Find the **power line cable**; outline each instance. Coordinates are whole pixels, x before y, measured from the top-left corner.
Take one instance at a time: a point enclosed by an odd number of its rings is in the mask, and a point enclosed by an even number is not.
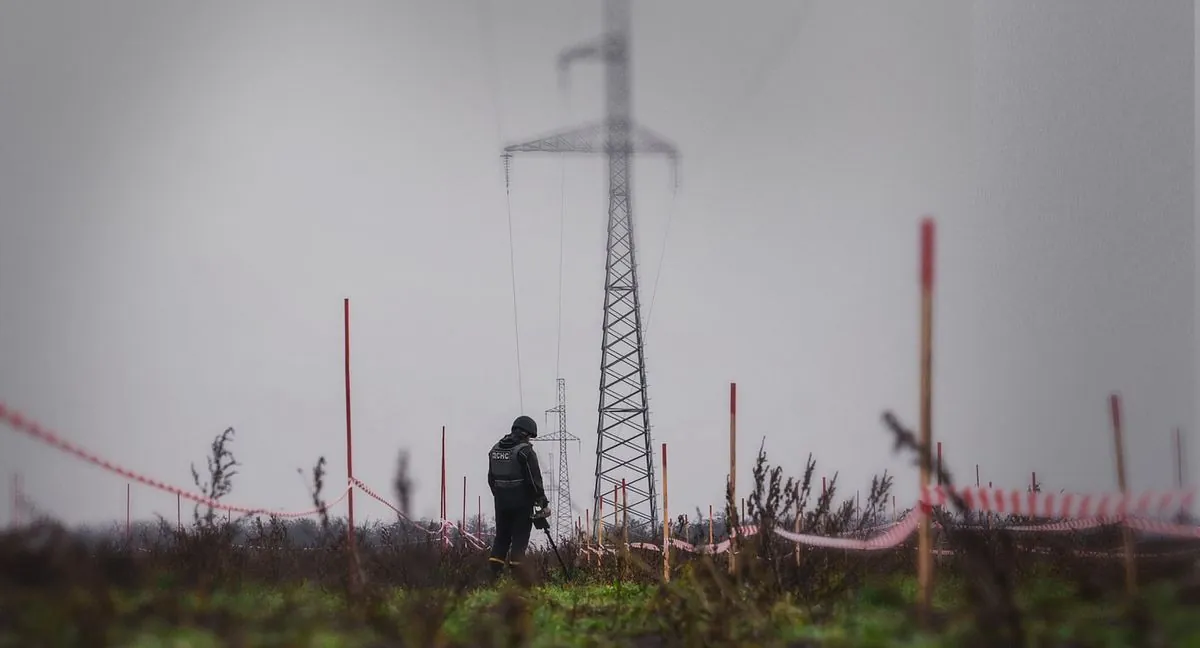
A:
[[[649,327],[654,309],[654,306],[664,263],[673,220],[676,210],[676,200],[678,192],[678,185],[672,187],[672,195],[670,204],[668,210],[667,222],[657,266],[645,323],[643,329],[643,335],[648,336]]]
[[[504,145],[502,119],[499,97],[499,74],[493,27],[493,18],[488,5],[488,0],[478,0],[481,36],[481,50],[484,57],[486,82],[489,88],[489,96],[492,104],[497,140],[501,149]],[[511,284],[519,409],[524,413],[523,396],[523,375],[521,358],[518,297],[515,267],[515,249],[511,200],[511,188],[509,180],[509,158],[504,158],[504,173]]]

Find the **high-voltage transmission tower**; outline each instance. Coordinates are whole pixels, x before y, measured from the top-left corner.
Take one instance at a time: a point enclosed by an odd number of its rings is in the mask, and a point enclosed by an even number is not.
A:
[[[555,523],[555,534],[561,542],[573,537],[572,510],[567,447],[569,442],[580,442],[579,438],[567,431],[566,416],[566,394],[565,379],[557,378],[557,404],[555,408],[546,410],[546,414],[557,414],[558,420],[557,430],[549,436],[536,438],[537,441],[558,442],[558,453],[557,472],[554,481],[555,504],[553,508]]]
[[[604,521],[619,522],[627,511],[630,522],[648,522],[651,530],[659,524],[644,355],[631,200],[631,159],[634,154],[662,154],[668,156],[677,172],[678,151],[670,141],[632,122],[629,45],[631,17],[630,0],[604,0],[603,35],[592,41],[565,50],[558,56],[559,85],[563,85],[573,62],[598,59],[605,67],[606,114],[604,120],[504,148],[503,154],[507,187],[512,156],[516,153],[604,153],[608,162],[609,201],[598,414],[595,483],[593,498],[593,534]],[[628,492],[628,509],[622,509],[613,501],[605,500],[623,481]]]

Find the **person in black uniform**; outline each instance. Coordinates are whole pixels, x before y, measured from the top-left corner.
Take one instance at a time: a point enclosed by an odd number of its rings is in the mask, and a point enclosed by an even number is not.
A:
[[[496,524],[496,531],[489,561],[493,574],[498,576],[506,564],[513,570],[519,565],[529,543],[533,522],[534,507],[545,509],[548,505],[538,461],[530,440],[537,437],[537,423],[530,417],[522,415],[514,420],[510,433],[499,440],[489,451],[488,485],[493,495]]]

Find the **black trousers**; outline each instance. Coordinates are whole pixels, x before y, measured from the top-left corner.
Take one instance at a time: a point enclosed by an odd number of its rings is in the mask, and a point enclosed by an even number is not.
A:
[[[523,558],[528,546],[532,529],[533,506],[525,506],[517,508],[496,508],[496,532],[489,561],[495,570],[502,568],[506,563],[514,566],[519,564]]]

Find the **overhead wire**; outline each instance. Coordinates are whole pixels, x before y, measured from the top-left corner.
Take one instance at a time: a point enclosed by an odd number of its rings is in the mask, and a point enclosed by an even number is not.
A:
[[[736,99],[730,103],[714,127],[707,131],[714,135],[709,144],[719,143],[720,137],[730,131],[728,127],[739,107],[758,94],[778,70],[780,65],[807,24],[811,15],[812,1],[808,0],[786,29],[775,39],[762,60],[755,68],[754,73],[748,76],[742,91],[735,95]],[[646,316],[646,321],[643,327],[643,335],[647,337],[669,243],[673,219],[676,213],[676,203],[678,196],[678,183],[674,183],[668,212],[667,221]]]
[[[517,288],[515,269],[515,247],[512,220],[511,195],[510,184],[507,180],[506,172],[506,207],[508,226],[509,252],[510,260],[510,276],[512,288],[513,319],[519,403],[520,412],[524,412],[523,399],[523,375],[521,359],[519,316]]]
[[[478,0],[481,37],[480,42],[486,70],[485,75],[493,110],[497,140],[501,149],[504,145],[502,119],[499,97],[498,70],[491,13],[488,6],[488,0]],[[523,374],[521,356],[518,297],[515,267],[515,252],[508,157],[504,159],[504,174],[511,285],[519,410],[524,413],[523,396]]]
[[[720,141],[721,137],[731,133],[730,123],[738,111],[759,94],[775,74],[808,23],[812,12],[813,0],[806,0],[796,16],[772,43],[764,57],[754,69],[754,73],[742,78],[748,79],[740,91],[734,95],[735,99],[730,103],[712,128],[708,129],[712,136],[708,143],[714,144]]]
[[[665,232],[655,273],[655,277],[647,310],[646,322],[643,327],[643,337],[648,336],[648,333],[665,258],[673,220],[676,210],[676,201],[678,193],[678,184],[673,184],[672,193],[667,215]]]

